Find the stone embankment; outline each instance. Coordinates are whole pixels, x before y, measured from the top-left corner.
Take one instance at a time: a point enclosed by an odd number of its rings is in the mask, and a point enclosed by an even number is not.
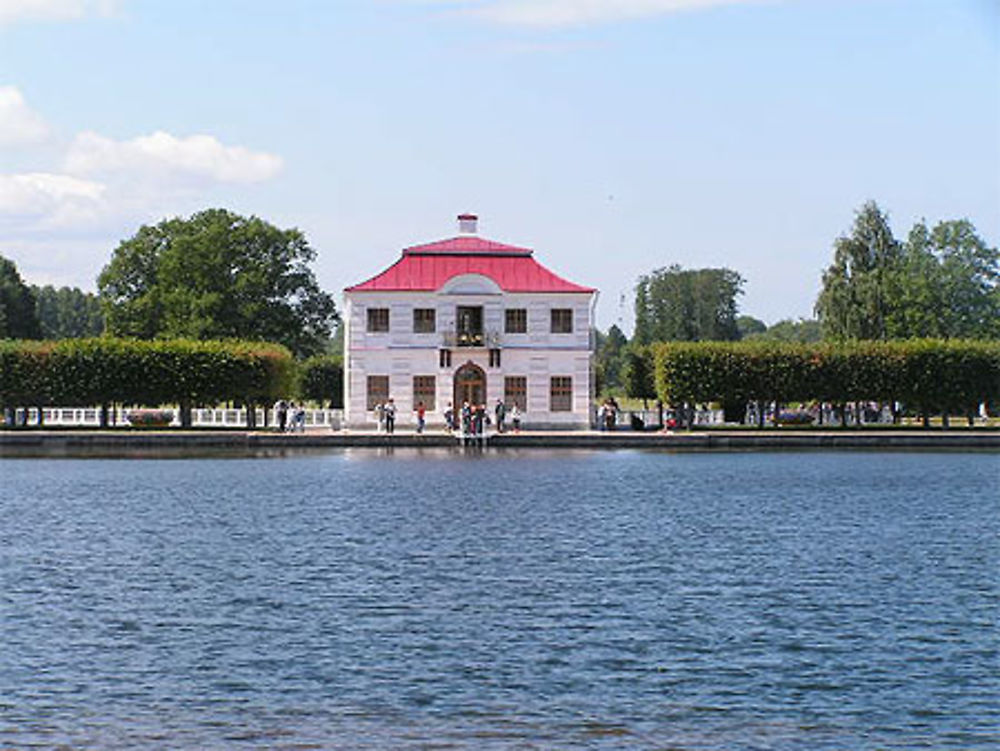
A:
[[[875,449],[925,450],[938,449],[963,450],[975,449],[1000,450],[1000,431],[988,429],[948,430],[764,430],[722,430],[662,433],[574,431],[491,434],[487,441],[488,447],[502,449],[564,448],[569,449],[633,449],[679,451],[720,450]],[[367,432],[317,430],[294,434],[259,431],[166,430],[162,431],[121,430],[95,431],[0,430],[0,456],[33,456],[106,455],[167,452],[196,454],[209,451],[262,452],[302,449],[344,448],[410,448],[457,447],[461,442],[454,436],[439,432],[420,434],[405,432],[389,435]]]

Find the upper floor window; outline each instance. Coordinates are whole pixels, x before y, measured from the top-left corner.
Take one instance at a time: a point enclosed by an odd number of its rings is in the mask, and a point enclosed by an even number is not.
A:
[[[389,308],[367,308],[367,332],[374,333],[389,332]]]
[[[573,333],[573,309],[551,309],[551,333]]]
[[[505,312],[505,334],[527,333],[527,309],[519,308],[521,309],[507,309]]]
[[[416,308],[413,312],[413,329],[414,333],[434,333],[436,329],[436,311],[432,308]]]

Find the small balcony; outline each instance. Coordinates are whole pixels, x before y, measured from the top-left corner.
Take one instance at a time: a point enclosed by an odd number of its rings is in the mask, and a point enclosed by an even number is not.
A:
[[[495,349],[500,348],[501,334],[496,331],[461,330],[456,332],[442,332],[442,348],[484,348]]]

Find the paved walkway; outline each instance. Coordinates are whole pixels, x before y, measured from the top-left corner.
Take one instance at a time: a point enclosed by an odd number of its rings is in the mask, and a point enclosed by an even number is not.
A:
[[[487,446],[500,449],[523,449],[546,448],[694,450],[842,449],[973,449],[1000,450],[1000,430],[983,428],[939,430],[879,429],[853,430],[726,430],[661,432],[600,431],[524,431],[520,433],[488,434]],[[320,428],[298,433],[279,433],[271,431],[163,430],[74,430],[70,431],[18,430],[0,430],[0,456],[32,454],[53,455],[94,451],[111,454],[123,451],[168,449],[173,450],[255,450],[346,447],[366,448],[405,447],[428,448],[455,448],[461,444],[456,436],[438,430],[419,434],[403,430],[392,435],[370,431],[331,431]]]

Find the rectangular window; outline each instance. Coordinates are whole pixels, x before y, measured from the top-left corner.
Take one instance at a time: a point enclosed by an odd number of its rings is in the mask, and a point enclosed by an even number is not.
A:
[[[551,333],[555,333],[560,334],[573,332],[573,309],[551,309]]]
[[[372,333],[383,333],[389,331],[389,308],[367,308],[367,332]]]
[[[522,308],[520,309],[507,309],[505,312],[505,334],[527,333],[527,310]]]
[[[413,312],[413,329],[414,333],[434,333],[436,329],[436,311],[432,308],[416,308]]]
[[[550,383],[550,412],[567,412],[572,410],[572,377],[552,376]]]
[[[439,352],[439,367],[444,368],[450,368],[452,364],[452,353],[450,349],[440,349]]]
[[[501,363],[501,349],[489,349],[489,367],[500,367]]]
[[[413,404],[414,410],[421,401],[428,412],[434,411],[435,407],[436,383],[434,376],[413,376]]]
[[[384,403],[389,399],[389,377],[385,375],[369,375],[367,378],[367,409],[370,411],[374,409],[376,405]]]
[[[527,399],[527,378],[523,376],[507,376],[504,381],[504,401],[508,408],[516,404],[522,413],[526,411]]]

